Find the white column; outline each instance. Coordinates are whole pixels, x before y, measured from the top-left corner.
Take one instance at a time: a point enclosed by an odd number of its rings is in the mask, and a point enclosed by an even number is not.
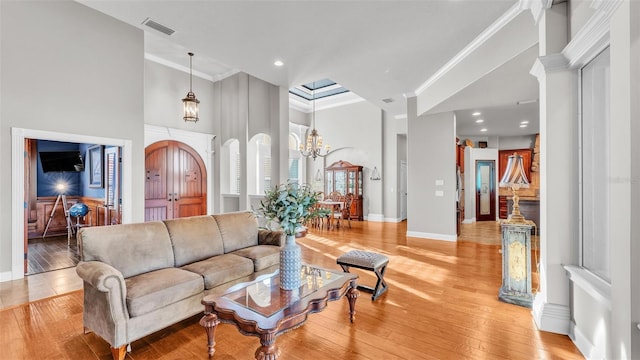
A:
[[[568,68],[568,60],[559,52],[566,43],[567,26],[565,2],[545,11],[539,23],[540,56],[530,72],[539,79],[540,103],[540,239],[539,290],[534,299],[533,310],[534,319],[539,329],[568,335],[570,322],[569,283],[562,265],[572,263],[576,254],[572,252],[578,233],[578,164],[577,79],[576,72]],[[565,41],[558,41],[558,36]]]

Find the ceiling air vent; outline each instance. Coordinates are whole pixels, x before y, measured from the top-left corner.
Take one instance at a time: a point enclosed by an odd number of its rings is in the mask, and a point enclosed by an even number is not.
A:
[[[386,98],[381,100],[386,103],[390,103],[394,101],[392,98]]]
[[[155,30],[170,36],[171,35],[176,31],[155,21],[149,18],[146,18],[141,24],[149,27]]]

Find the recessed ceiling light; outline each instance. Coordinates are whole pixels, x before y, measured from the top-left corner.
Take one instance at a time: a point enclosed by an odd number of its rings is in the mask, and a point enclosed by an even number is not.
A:
[[[471,114],[473,115],[471,116],[478,116],[482,114],[479,112],[475,112]]]
[[[279,60],[276,60],[274,63],[274,65],[280,67],[284,65],[283,61]]]
[[[524,128],[528,126],[527,124],[522,124],[521,123],[520,128]]]
[[[474,122],[478,123],[482,123],[485,121],[482,119],[478,119]]]
[[[520,124],[527,124],[530,122],[526,120],[523,121],[521,121]]]
[[[484,132],[488,131],[487,130],[486,128],[483,128],[479,131]]]

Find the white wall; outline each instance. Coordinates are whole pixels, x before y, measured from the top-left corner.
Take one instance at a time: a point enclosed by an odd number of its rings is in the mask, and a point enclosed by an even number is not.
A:
[[[144,106],[143,102],[144,86],[143,32],[75,2],[13,2],[1,1],[0,6],[0,65],[2,96],[0,100],[0,169],[11,169],[11,127],[132,140],[133,168],[144,169]],[[4,210],[0,222],[0,274],[12,268],[12,218],[7,210],[11,208],[11,170],[0,173],[0,204]],[[131,187],[132,221],[144,221],[144,172],[133,172],[132,184],[122,184]]]
[[[495,180],[496,197],[495,202],[497,208],[498,204],[498,183],[499,181],[497,172],[498,170],[498,149],[492,148],[477,148],[465,147],[464,172],[464,183],[465,194],[464,205],[465,203],[464,214],[465,218],[463,223],[471,223],[476,221],[476,178],[475,173],[476,165],[476,161],[481,160],[492,160],[496,163],[494,168],[495,172],[494,176]],[[498,216],[498,211],[496,208],[496,216]]]
[[[380,221],[384,220],[383,207],[382,182],[369,180],[374,166],[381,170],[383,158],[382,143],[383,139],[382,132],[382,110],[368,102],[359,102],[354,104],[318,111],[316,111],[316,128],[323,137],[323,143],[331,145],[331,153],[325,158],[319,158],[313,163],[311,176],[315,175],[317,169],[322,169],[339,160],[347,161],[355,165],[363,165],[363,215],[369,220],[376,220]]]

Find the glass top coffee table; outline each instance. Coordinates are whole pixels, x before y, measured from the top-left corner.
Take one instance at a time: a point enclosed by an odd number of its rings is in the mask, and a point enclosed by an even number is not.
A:
[[[279,272],[262,275],[253,281],[237,284],[221,295],[206,295],[201,302],[205,306],[204,315],[200,322],[207,332],[209,357],[213,356],[215,343],[215,329],[220,322],[235,324],[242,334],[259,337],[261,346],[255,352],[256,359],[265,360],[276,360],[281,353],[275,343],[276,337],[280,334],[299,327],[306,321],[308,314],[319,312],[325,309],[328,302],[337,300],[345,296],[349,303],[350,321],[355,321],[355,303],[359,295],[356,281],[358,277],[356,274],[333,271],[307,265],[301,267],[301,285],[299,289],[290,291],[281,290],[279,286]]]

